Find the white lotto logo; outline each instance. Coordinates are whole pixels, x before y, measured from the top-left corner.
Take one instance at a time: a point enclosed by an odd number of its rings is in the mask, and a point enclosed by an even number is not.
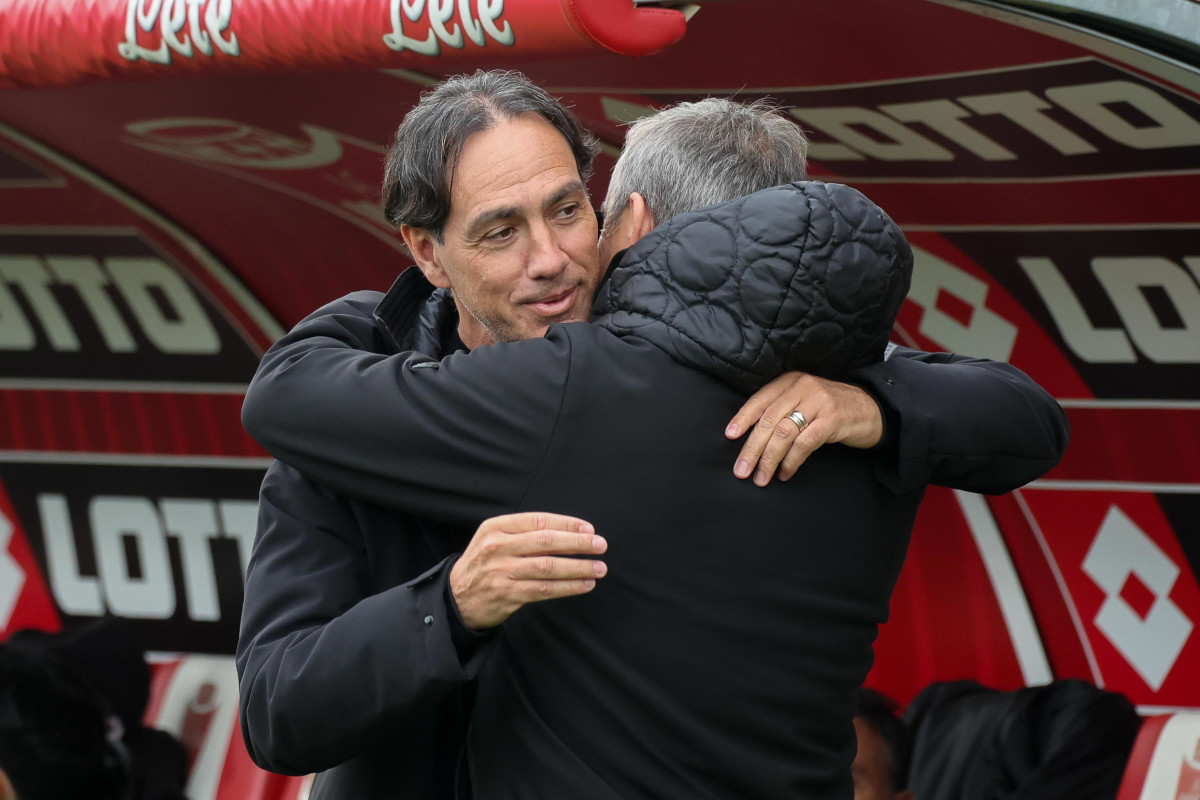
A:
[[[835,139],[835,143],[812,143],[808,154],[816,161],[859,161],[864,160],[926,162],[955,161],[956,154],[918,132],[918,128],[929,128],[985,162],[1018,160],[1018,155],[970,125],[972,118],[998,115],[1065,156],[1095,153],[1098,148],[1054,120],[1047,112],[1060,107],[1112,142],[1137,150],[1157,150],[1200,145],[1200,123],[1155,90],[1130,81],[1115,80],[1047,88],[1042,98],[1026,90],[881,105],[878,109],[855,106],[789,109],[790,113],[805,124]],[[1111,109],[1118,105],[1130,106],[1151,121],[1148,125],[1135,125]]]
[[[1183,257],[1182,263],[1160,256],[1098,256],[1090,260],[1090,271],[1119,315],[1120,327],[1095,326],[1083,303],[1053,259],[1046,257],[1025,256],[1015,259],[1039,295],[1069,350],[1086,363],[1131,364],[1143,359],[1159,364],[1197,363],[1200,358],[1200,257]],[[921,248],[914,247],[914,270],[908,300],[924,310],[917,331],[943,348],[999,361],[1009,361],[1018,333],[1017,327],[985,306],[990,285]],[[1182,324],[1168,325],[1158,317],[1147,297],[1146,289],[1158,291],[1176,313]],[[949,296],[954,304],[970,311],[966,321],[961,321],[937,308],[944,294]]]
[[[1096,626],[1154,691],[1158,691],[1174,665],[1193,628],[1193,622],[1170,600],[1169,595],[1180,573],[1179,567],[1125,514],[1115,504],[1110,509],[1082,564],[1083,571],[1108,595],[1094,620]],[[1123,598],[1127,582],[1136,579],[1154,596],[1152,604],[1143,616]]]
[[[37,499],[46,546],[50,585],[59,607],[71,615],[101,616],[106,612],[139,619],[170,619],[176,612],[178,591],[172,576],[167,537],[175,538],[179,547],[187,616],[196,622],[221,620],[216,577],[209,541],[227,537],[237,541],[243,576],[254,540],[257,517],[257,502],[244,500],[163,499],[156,502],[144,497],[97,496],[88,503],[88,514],[98,576],[82,575],[67,500],[60,494],[40,494]]]
[[[1083,305],[1051,258],[1019,257],[1018,263],[1038,292],[1071,350],[1082,360],[1091,363],[1132,363],[1138,361],[1138,350],[1152,362],[1164,364],[1196,363],[1200,354],[1200,257],[1184,257],[1183,265],[1164,257],[1145,256],[1141,257],[1095,257],[1090,263],[1091,270],[1118,313],[1123,328],[1103,328],[1093,325]],[[1166,327],[1158,318],[1143,292],[1147,288],[1158,289],[1169,301],[1183,323],[1180,327]]]
[[[61,288],[73,291],[87,310],[109,352],[137,352],[138,344],[118,307],[113,302],[112,288],[124,301],[144,335],[160,351],[173,354],[213,355],[221,350],[219,337],[191,286],[159,258],[110,256],[104,260],[83,256],[4,255],[0,257],[0,351],[30,351],[39,344],[38,326],[56,352],[74,352],[82,349],[81,340],[54,291]],[[9,287],[18,289],[32,312],[32,321],[26,314]]]
[[[0,510],[0,630],[5,630],[8,626],[25,582],[26,574],[10,555],[9,549],[14,529],[12,523],[4,513]]]
[[[442,44],[455,49],[463,48],[467,39],[479,46],[485,46],[488,37],[502,46],[513,46],[515,38],[512,26],[506,20],[501,27],[496,24],[504,12],[504,0],[456,0],[391,0],[390,9],[391,32],[383,36],[384,43],[391,49],[397,51],[409,50],[426,56],[435,56],[440,53]],[[407,36],[403,28],[405,19],[414,24],[423,18],[427,17],[430,29],[424,39],[414,39]],[[458,21],[448,27],[457,15]]]
[[[143,60],[160,64],[171,64],[173,52],[182,57],[191,58],[197,51],[206,56],[213,55],[214,49],[231,56],[240,56],[240,48],[236,35],[231,32],[227,33],[232,17],[233,0],[128,0],[125,27],[125,41],[118,44],[118,54],[130,61]],[[139,32],[152,36],[156,29],[161,40],[156,48],[144,47],[138,43]]]

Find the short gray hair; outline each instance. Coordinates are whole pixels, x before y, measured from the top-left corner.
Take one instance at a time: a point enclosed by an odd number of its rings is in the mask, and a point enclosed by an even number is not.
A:
[[[615,220],[627,209],[631,192],[641,193],[656,224],[686,212],[806,178],[807,140],[798,125],[783,117],[773,105],[762,99],[746,105],[725,99],[711,98],[696,102],[679,103],[635,122],[628,130],[623,151],[613,171],[604,206],[607,221]]]
[[[423,95],[417,105],[409,111],[400,125],[387,155],[382,191],[386,218],[394,225],[403,224],[428,229],[438,242],[442,242],[442,229],[450,211],[451,185],[455,168],[465,142],[472,134],[494,128],[499,122],[529,113],[541,116],[563,136],[572,151],[581,180],[586,183],[591,174],[597,147],[594,138],[560,102],[519,72],[498,70],[480,71],[470,75],[453,76]]]

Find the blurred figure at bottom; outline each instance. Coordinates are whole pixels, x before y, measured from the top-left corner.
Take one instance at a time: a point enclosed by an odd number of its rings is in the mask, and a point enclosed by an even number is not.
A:
[[[1012,691],[998,691],[970,681],[935,683],[923,690],[907,707],[905,716],[913,737],[910,783],[920,800],[974,800],[978,798],[1019,798],[1023,800],[1114,800],[1142,721],[1127,698],[1073,678]]]
[[[0,645],[0,800],[125,800],[128,789],[128,775],[123,751],[110,735],[105,711],[92,691],[59,664],[12,645]]]
[[[858,750],[852,766],[854,789],[854,800],[916,800],[913,792],[907,789],[908,766],[911,753],[911,738],[907,726],[900,715],[898,705],[888,697],[871,689],[863,688],[858,692],[858,706],[854,721],[858,744]]]
[[[135,628],[128,619],[108,617],[74,625],[54,634],[30,629],[15,632],[4,646],[34,660],[59,681],[69,681],[101,715],[106,736],[122,759],[127,787],[121,796],[133,800],[187,800],[184,789],[189,771],[188,756],[183,746],[167,732],[147,727],[143,722],[150,696],[150,673]],[[102,796],[77,791],[72,797]],[[77,713],[85,713],[82,704]]]

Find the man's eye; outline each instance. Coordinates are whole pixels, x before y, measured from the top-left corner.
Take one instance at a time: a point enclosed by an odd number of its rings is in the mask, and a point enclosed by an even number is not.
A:
[[[572,203],[559,209],[558,216],[561,219],[571,219],[579,213],[580,206],[576,203]]]
[[[511,238],[514,232],[513,227],[504,227],[506,228],[499,229],[486,235],[485,239],[491,242],[501,242]]]

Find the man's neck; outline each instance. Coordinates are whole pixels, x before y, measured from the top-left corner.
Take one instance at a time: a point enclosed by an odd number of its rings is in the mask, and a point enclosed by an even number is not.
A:
[[[463,344],[469,349],[473,350],[479,347],[495,344],[495,338],[488,329],[465,308],[451,289],[452,295],[459,319],[457,330],[458,335]]]
[[[470,316],[463,314],[460,308],[460,320],[457,330],[459,338],[466,347],[471,350],[484,346],[489,346],[495,343],[495,340],[486,329]]]

